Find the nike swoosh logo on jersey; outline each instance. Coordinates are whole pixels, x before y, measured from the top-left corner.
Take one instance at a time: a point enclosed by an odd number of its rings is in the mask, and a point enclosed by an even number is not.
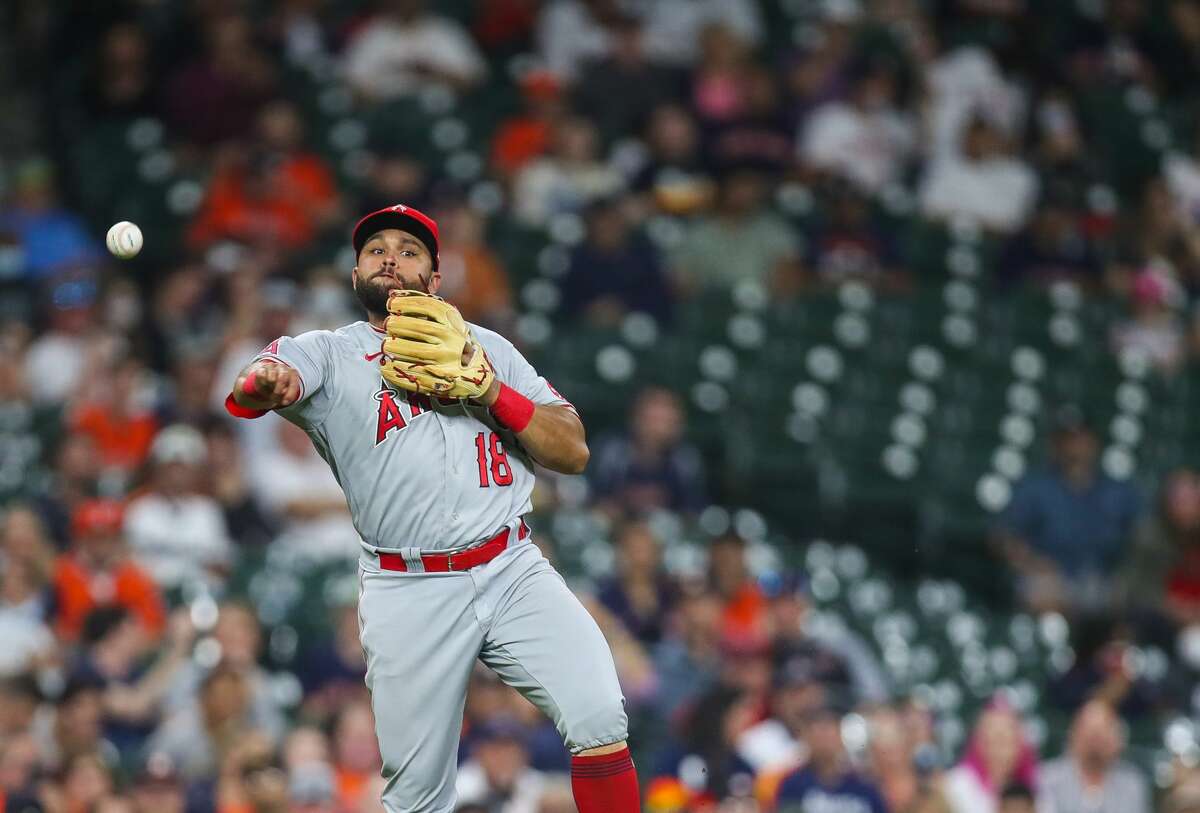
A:
[[[364,359],[369,362],[374,361],[380,357],[383,353],[383,350],[375,353],[368,353],[364,354]]]

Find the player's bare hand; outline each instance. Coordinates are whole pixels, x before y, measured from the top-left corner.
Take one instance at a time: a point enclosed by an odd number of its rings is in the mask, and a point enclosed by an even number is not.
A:
[[[272,409],[290,406],[296,402],[301,393],[300,375],[293,369],[282,364],[261,362],[254,365],[239,379],[235,391],[243,394],[255,404],[264,405]]]

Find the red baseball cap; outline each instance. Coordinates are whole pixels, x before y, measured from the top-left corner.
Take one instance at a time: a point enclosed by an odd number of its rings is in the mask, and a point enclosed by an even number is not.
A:
[[[73,536],[77,539],[98,533],[114,533],[122,527],[124,509],[122,503],[114,500],[102,499],[93,499],[83,502],[73,513],[71,523]]]
[[[424,244],[431,255],[433,268],[437,270],[439,261],[438,250],[439,240],[437,223],[431,217],[416,209],[400,203],[368,214],[358,221],[352,232],[352,243],[357,257],[368,239],[377,232],[390,228],[396,228],[410,233]]]

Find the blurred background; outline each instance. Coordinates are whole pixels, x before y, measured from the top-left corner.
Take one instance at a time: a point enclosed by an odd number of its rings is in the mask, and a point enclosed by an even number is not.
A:
[[[275,417],[235,423],[220,407],[237,370],[271,339],[360,319],[350,292],[349,226],[364,212],[402,201],[430,212],[441,222],[443,293],[474,322],[503,331],[584,415],[593,455],[586,477],[540,475],[533,536],[601,623],[619,664],[647,811],[978,813],[1200,812],[1200,421],[1200,1],[1175,0],[54,0],[0,5],[0,811],[56,813],[379,812],[379,760],[357,634],[354,532],[338,487],[301,432]],[[567,756],[552,726],[482,666],[472,681],[460,757],[460,813],[571,813]],[[104,253],[103,234],[118,219],[140,224],[146,248],[123,264]]]

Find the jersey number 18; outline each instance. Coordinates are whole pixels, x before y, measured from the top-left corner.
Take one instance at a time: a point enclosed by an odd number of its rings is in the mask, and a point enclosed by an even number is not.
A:
[[[509,486],[513,481],[513,473],[497,432],[488,433],[480,432],[476,435],[475,443],[477,451],[477,461],[481,488],[488,488],[493,481],[497,486]]]

